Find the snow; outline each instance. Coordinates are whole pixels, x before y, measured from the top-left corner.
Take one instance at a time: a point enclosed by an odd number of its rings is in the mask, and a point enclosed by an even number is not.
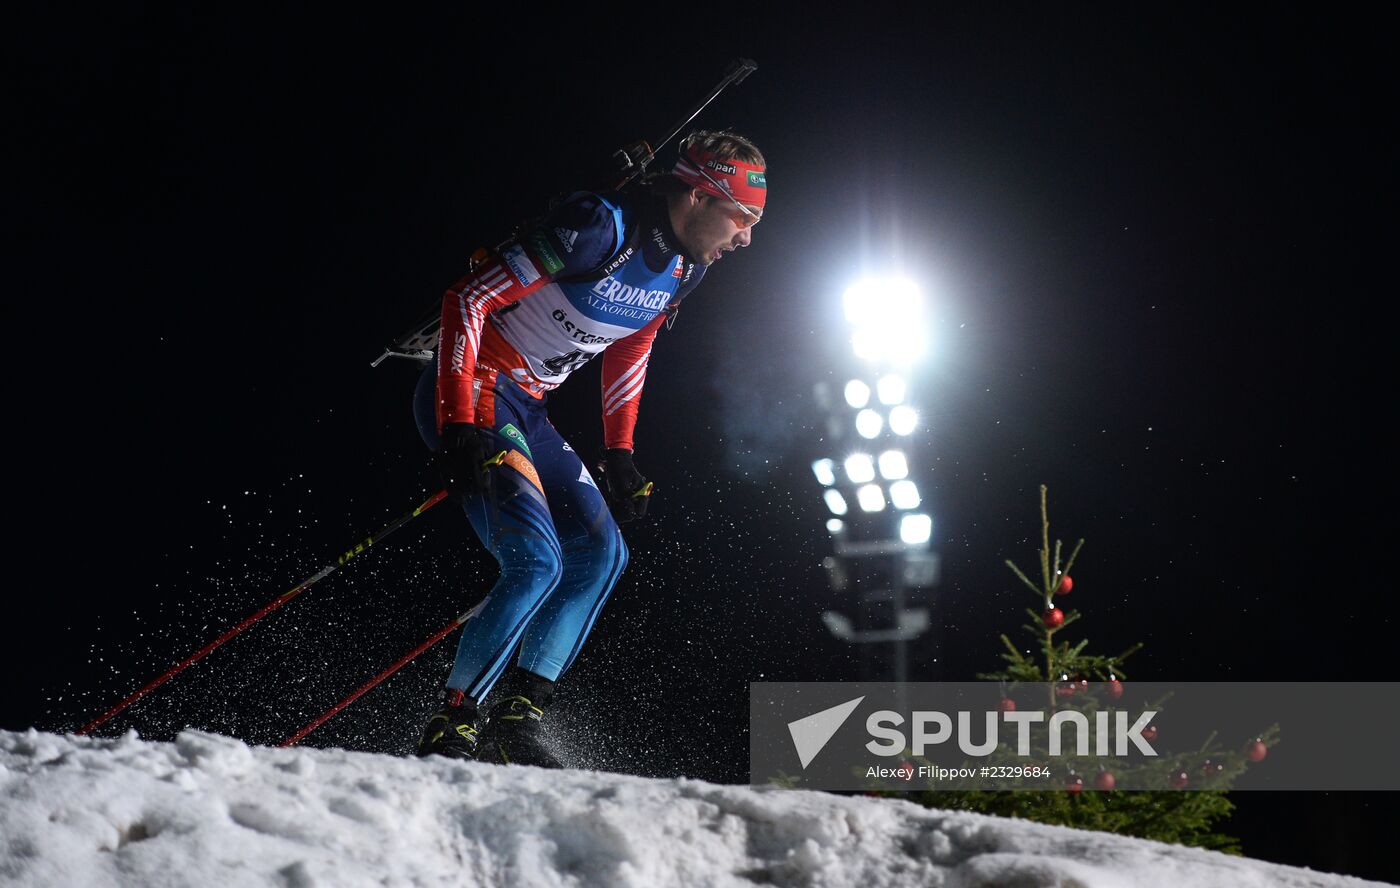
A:
[[[113,740],[30,732],[0,732],[0,885],[47,886],[377,886],[450,885],[571,886],[958,886],[1076,886],[1212,886],[1290,888],[1381,884],[1155,842],[965,813],[940,812],[897,800],[712,784],[684,778],[651,779],[588,771],[552,771],[435,759],[425,760],[334,750],[261,748],[213,734],[187,730],[170,743],[142,742],[134,732]]]

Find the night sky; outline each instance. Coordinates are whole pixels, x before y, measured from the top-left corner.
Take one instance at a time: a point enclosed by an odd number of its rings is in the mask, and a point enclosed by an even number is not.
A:
[[[8,280],[13,435],[3,728],[72,730],[436,489],[409,410],[416,369],[368,364],[460,275],[473,248],[498,242],[560,193],[605,185],[611,152],[641,137],[656,141],[743,55],[759,66],[696,121],[749,135],[768,156],[771,199],[751,246],[718,262],[654,349],[637,428],[637,466],[658,486],[648,521],[624,529],[633,560],[559,694],[560,741],[580,762],[637,773],[745,781],[748,681],[857,679],[871,667],[825,631],[819,613],[841,605],[819,566],[830,545],[810,460],[831,454],[812,386],[848,379],[841,292],[865,273],[906,274],[925,291],[933,348],[912,384],[922,417],[916,468],[944,576],[929,598],[935,629],[910,652],[913,679],[962,681],[999,666],[997,634],[1017,633],[1031,599],[1001,562],[1034,562],[1040,483],[1050,485],[1052,536],[1086,538],[1071,603],[1085,613],[1075,630],[1102,654],[1142,641],[1130,679],[1372,681],[1393,679],[1389,547],[1394,504],[1385,315],[1395,144],[1382,125],[1395,83],[1373,23],[1274,11],[1263,17],[1019,9],[994,17],[954,13],[831,19],[700,6],[687,18],[467,14],[376,17],[182,10],[107,20],[87,14],[14,30]],[[165,740],[187,725],[275,744],[481,598],[495,573],[460,513],[441,505],[102,729]],[[1394,794],[1240,795],[1232,830],[1254,856],[1379,878],[1400,876],[1377,849]],[[409,752],[445,678],[455,634],[305,741],[379,752]],[[597,361],[549,398],[554,425],[585,455],[601,446]],[[1380,753],[1394,738],[1366,738],[1354,754]]]

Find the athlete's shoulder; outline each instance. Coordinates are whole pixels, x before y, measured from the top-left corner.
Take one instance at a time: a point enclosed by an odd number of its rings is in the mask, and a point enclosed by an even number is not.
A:
[[[615,227],[617,218],[628,203],[628,196],[620,192],[577,191],[559,202],[548,215],[548,221],[557,225],[573,225],[575,230],[606,228],[610,230]]]
[[[579,191],[572,194],[557,204],[524,238],[527,247],[552,277],[562,277],[586,273],[603,264],[616,250],[621,241],[622,224],[622,207],[616,193]]]

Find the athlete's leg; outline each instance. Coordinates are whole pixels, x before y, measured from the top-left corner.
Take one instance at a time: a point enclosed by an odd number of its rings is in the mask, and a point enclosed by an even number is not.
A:
[[[550,507],[551,516],[562,547],[563,575],[560,583],[528,625],[521,647],[518,666],[551,681],[557,680],[577,656],[610,593],[627,564],[628,551],[619,530],[601,494],[579,457],[546,419],[530,427],[530,443]]]
[[[477,535],[500,563],[501,573],[494,587],[465,623],[447,685],[479,704],[507,667],[527,628],[560,580],[564,555],[552,522],[545,494],[523,438],[502,432],[507,426],[524,427],[523,413],[530,398],[508,379],[496,379],[494,374],[483,382],[478,398],[477,425],[492,429],[493,452],[506,451],[506,460],[495,472],[495,495],[489,498],[479,494],[465,498],[463,506]],[[415,391],[415,415],[421,436],[430,449],[436,451],[439,442],[434,409],[436,369],[430,365]]]

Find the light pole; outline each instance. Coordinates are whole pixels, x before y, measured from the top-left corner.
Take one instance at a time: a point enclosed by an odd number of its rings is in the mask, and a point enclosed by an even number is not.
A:
[[[927,348],[922,294],[909,280],[865,280],[850,287],[843,298],[852,351],[851,370],[838,394],[822,383],[817,386],[817,400],[826,413],[828,455],[814,461],[811,467],[830,515],[826,522],[835,553],[823,559],[829,581],[841,602],[821,615],[826,626],[839,641],[864,645],[892,644],[892,677],[901,685],[908,680],[908,645],[929,630],[931,623],[927,607],[908,607],[910,593],[932,587],[938,580],[939,557],[931,549],[933,520],[923,501],[917,480],[922,466],[914,436],[921,426],[913,390],[914,373]],[[844,609],[869,615],[887,604],[890,614],[881,624],[858,629]]]

